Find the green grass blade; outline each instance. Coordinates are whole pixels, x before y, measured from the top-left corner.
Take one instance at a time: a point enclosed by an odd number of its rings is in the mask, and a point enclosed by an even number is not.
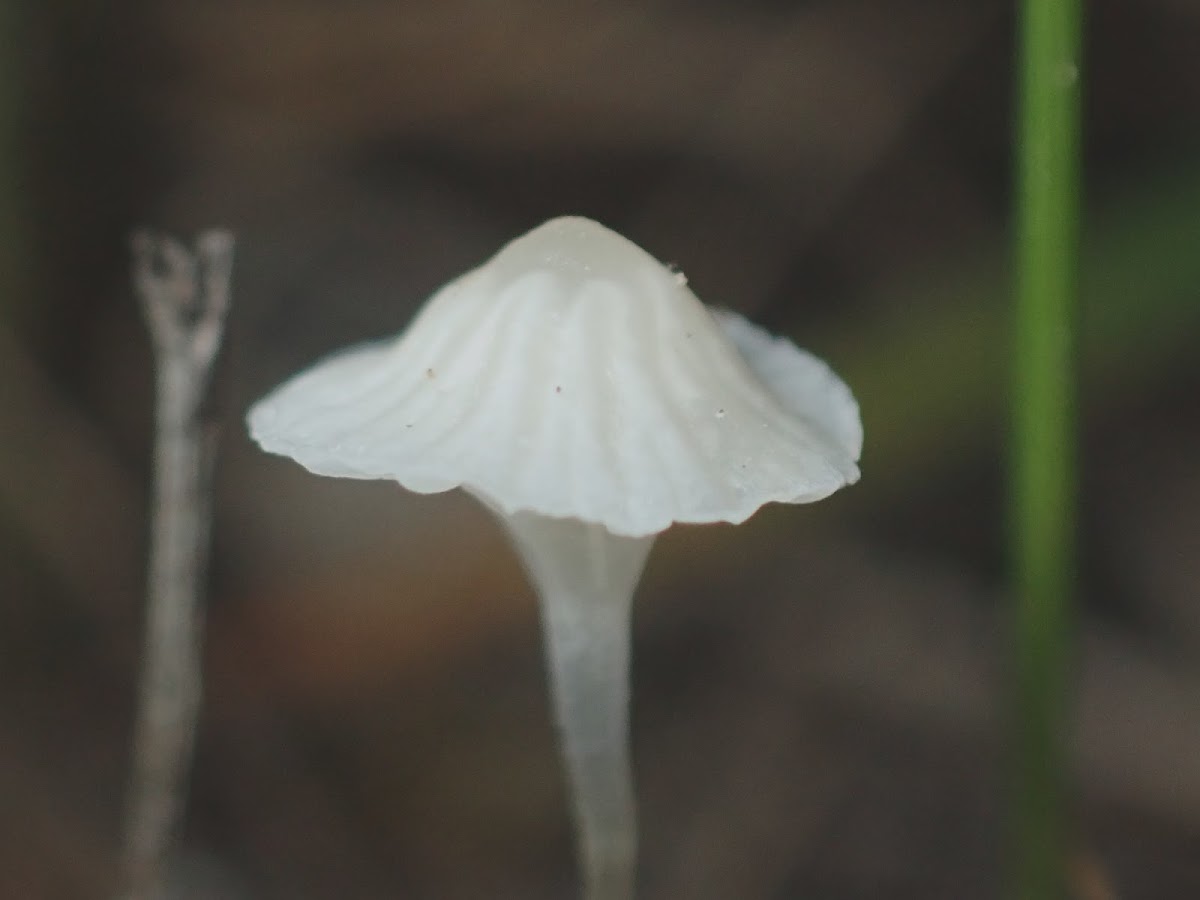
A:
[[[1023,0],[1021,15],[1021,69],[1019,134],[1017,150],[1017,229],[1015,350],[1012,407],[1012,534],[1016,597],[1014,672],[1017,692],[1015,896],[1021,900],[1060,900],[1064,897],[1068,807],[1066,783],[1075,546],[1076,440],[1076,305],[1078,290],[1080,104],[1079,54],[1081,9],[1079,0]]]

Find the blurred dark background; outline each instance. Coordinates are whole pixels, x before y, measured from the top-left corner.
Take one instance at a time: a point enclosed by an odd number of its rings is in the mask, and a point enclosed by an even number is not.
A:
[[[0,898],[104,898],[112,892],[140,632],[152,400],[152,358],[127,278],[127,235],[143,223],[185,234],[218,224],[237,231],[234,304],[217,393],[223,424],[210,590],[207,695],[177,884],[186,898],[392,898],[557,900],[575,895],[566,807],[545,699],[535,605],[492,521],[462,495],[414,497],[386,484],[322,480],[250,446],[241,419],[252,400],[329,349],[399,331],[428,292],[545,218],[589,214],[682,268],[702,299],[737,309],[828,359],[859,395],[867,434],[862,483],[817,506],[766,509],[743,527],[677,528],[660,539],[637,602],[634,714],[647,898],[986,898],[1002,896],[1006,789],[1004,473],[1014,9],[994,0],[490,2],[56,1],[0,7]],[[1073,895],[1084,900],[1200,897],[1200,6],[1191,0],[1098,0],[1088,5],[1081,618]]]

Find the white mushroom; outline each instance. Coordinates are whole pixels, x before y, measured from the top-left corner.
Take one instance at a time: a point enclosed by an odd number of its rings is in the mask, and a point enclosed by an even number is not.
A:
[[[674,522],[742,522],[768,501],[799,503],[818,500],[857,480],[863,429],[851,391],[819,359],[725,311],[711,311],[696,298],[682,277],[624,238],[587,218],[565,217],[548,222],[505,246],[492,260],[438,290],[401,337],[348,350],[289,380],[249,412],[250,433],[265,450],[291,457],[316,474],[392,480],[422,494],[461,487],[476,496],[502,520],[539,595],[556,716],[566,757],[588,900],[625,900],[633,896],[636,826],[628,745],[630,601],[655,536]]]

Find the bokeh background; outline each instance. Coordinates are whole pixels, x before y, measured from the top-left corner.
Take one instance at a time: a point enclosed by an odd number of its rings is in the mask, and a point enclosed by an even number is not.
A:
[[[659,540],[636,605],[635,749],[643,813],[645,898],[986,898],[1002,896],[1006,784],[1005,414],[1014,13],[999,0],[406,1],[57,0],[0,6],[0,898],[106,898],[113,886],[140,632],[152,400],[150,348],[128,282],[127,234],[143,223],[185,234],[218,224],[237,231],[234,302],[216,398],[222,423],[207,643],[208,692],[176,885],[182,898],[560,899],[575,892],[566,807],[545,697],[535,604],[500,534],[484,512],[459,494],[415,498],[388,484],[322,480],[253,449],[241,425],[246,406],[276,383],[335,347],[400,331],[429,291],[544,219],[567,212],[594,216],[684,270],[701,298],[737,309],[827,358],[859,394],[867,433],[862,483],[816,506],[766,509],[743,527],[677,528]],[[1071,872],[1077,899],[1200,897],[1200,17],[1193,0],[1096,0],[1088,5],[1079,677],[1075,748],[1078,824]]]

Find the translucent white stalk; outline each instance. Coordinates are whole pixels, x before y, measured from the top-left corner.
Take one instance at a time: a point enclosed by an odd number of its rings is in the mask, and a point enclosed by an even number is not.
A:
[[[583,876],[585,900],[631,900],[634,895],[637,831],[629,735],[631,599],[656,535],[634,538],[614,535],[600,524],[521,513],[503,517],[539,597],[552,697],[566,765]]]

